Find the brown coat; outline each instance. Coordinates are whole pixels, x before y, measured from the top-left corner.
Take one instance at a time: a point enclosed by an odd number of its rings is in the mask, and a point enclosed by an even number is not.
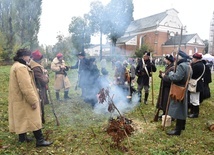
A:
[[[39,107],[40,105],[38,92],[35,83],[33,72],[29,67],[18,62],[15,62],[11,68],[10,70],[9,91],[8,101],[9,107],[8,105],[9,119],[9,130],[10,132],[14,132],[17,134],[25,133],[30,131],[34,131],[38,130],[42,128],[41,115],[41,111]],[[37,108],[36,109],[32,109],[30,105],[36,104]]]
[[[55,90],[59,90],[65,88],[65,89],[69,89],[71,86],[68,76],[67,76],[64,74],[57,74],[61,72],[61,70],[60,66],[65,66],[65,63],[63,59],[61,63],[57,58],[58,57],[54,58],[51,64],[51,70],[55,72],[56,73],[55,75],[55,79],[54,88]]]
[[[44,67],[38,63],[33,60],[30,61],[30,66],[34,73],[34,74],[36,85],[39,90],[40,97],[43,103],[43,104],[47,104],[49,103],[47,95],[47,87],[49,80],[49,79],[45,72],[44,71]]]

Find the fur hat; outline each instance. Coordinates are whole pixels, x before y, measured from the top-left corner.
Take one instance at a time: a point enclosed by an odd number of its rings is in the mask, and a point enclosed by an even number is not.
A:
[[[27,49],[19,49],[16,53],[17,58],[18,57],[27,56],[31,56],[31,51]]]
[[[43,56],[39,50],[35,50],[37,51],[32,52],[31,56],[33,60],[40,60],[44,57]]]
[[[61,53],[59,53],[55,56],[58,58],[64,57],[63,56],[63,54]]]
[[[193,56],[193,58],[198,59],[202,59],[202,54],[200,53],[195,53]]]
[[[172,64],[174,61],[174,57],[170,54],[167,54],[165,57],[165,59],[169,60]]]

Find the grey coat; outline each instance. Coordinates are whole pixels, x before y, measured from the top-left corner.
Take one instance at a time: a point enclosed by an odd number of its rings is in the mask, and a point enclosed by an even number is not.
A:
[[[189,75],[191,78],[192,72],[192,71],[190,68],[190,67],[189,63],[184,61],[185,60],[179,60],[177,64],[176,71],[177,72],[170,72],[169,75],[165,75],[163,79],[163,80],[168,81],[170,81],[177,85],[182,86],[184,86],[185,85],[187,80],[189,80],[188,77]],[[174,118],[176,119],[180,119],[185,120],[187,116],[188,108],[187,94],[187,90],[186,88],[186,93],[183,101],[182,102],[178,102],[170,98],[170,102],[168,114],[169,115]]]

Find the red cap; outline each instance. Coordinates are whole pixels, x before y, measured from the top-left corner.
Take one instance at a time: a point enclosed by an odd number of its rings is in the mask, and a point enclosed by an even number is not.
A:
[[[58,58],[63,57],[63,54],[61,53],[59,53],[55,56]]]
[[[43,56],[39,50],[35,50],[37,51],[32,52],[31,56],[33,60],[40,60],[44,57]]]
[[[193,56],[193,58],[200,59],[202,59],[202,54],[200,53],[195,53]]]

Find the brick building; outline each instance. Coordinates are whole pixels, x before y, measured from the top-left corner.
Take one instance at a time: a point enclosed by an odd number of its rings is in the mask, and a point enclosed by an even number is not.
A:
[[[133,21],[129,26],[123,36],[117,40],[117,47],[126,55],[133,55],[136,49],[138,49],[144,44],[148,45],[152,52],[154,56],[162,56],[166,54],[171,54],[177,52],[180,43],[180,49],[185,52],[189,55],[193,55],[196,51],[201,53],[204,51],[205,45],[197,34],[187,34],[186,30],[178,17],[178,12],[174,9],[170,9],[163,12]]]

